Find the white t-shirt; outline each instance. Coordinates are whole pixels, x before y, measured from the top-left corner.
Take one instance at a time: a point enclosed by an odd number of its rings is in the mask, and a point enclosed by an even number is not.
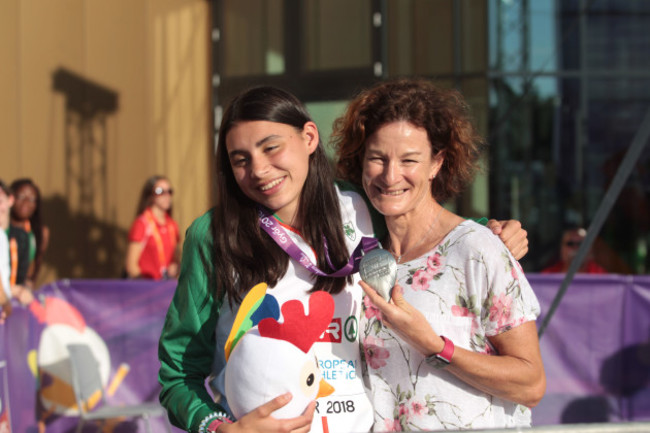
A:
[[[0,280],[5,293],[8,299],[12,298],[10,287],[10,274],[11,270],[10,265],[9,244],[8,240],[7,235],[4,229],[0,229]]]
[[[414,260],[398,265],[397,281],[404,291],[405,300],[422,312],[435,332],[448,338],[458,347],[488,355],[495,355],[488,338],[528,321],[535,320],[540,311],[539,303],[521,268],[498,237],[493,235],[490,230],[471,221],[464,221],[451,231],[434,249]],[[530,409],[485,393],[464,382],[444,369],[436,369],[425,362],[424,355],[410,346],[392,331],[381,324],[379,311],[365,297],[360,332],[366,358],[375,418],[373,432],[422,430],[426,431],[478,429],[529,426],[531,421]]]
[[[356,273],[353,277],[353,284],[348,286],[340,293],[333,296],[335,303],[335,312],[329,328],[326,332],[322,342],[316,342],[313,347],[318,360],[323,378],[335,388],[334,394],[317,399],[317,408],[311,428],[311,432],[339,432],[343,433],[368,432],[372,424],[373,417],[371,405],[363,383],[358,330],[361,311],[362,291],[358,283],[360,277]],[[372,221],[365,202],[361,196],[354,192],[340,191],[337,187],[348,249],[351,254],[364,236],[373,237]],[[310,292],[313,285],[310,272],[292,258],[289,262],[286,274],[278,284],[267,292],[275,297],[280,306],[289,299],[301,299],[307,311]],[[224,372],[225,368],[224,345],[229,334],[237,312],[230,310],[228,302],[223,302],[217,326],[217,350],[214,369],[216,378],[210,384],[216,392],[224,396]],[[297,233],[287,230],[292,240],[316,263],[316,259],[312,250]],[[225,400],[218,400],[222,406],[227,407]]]

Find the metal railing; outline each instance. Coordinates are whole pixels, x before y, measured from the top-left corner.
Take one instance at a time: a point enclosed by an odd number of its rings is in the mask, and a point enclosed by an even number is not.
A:
[[[625,423],[612,423],[568,424],[530,427],[524,428],[489,429],[479,430],[472,430],[472,432],[507,433],[515,433],[519,432],[524,433],[650,433],[650,422],[627,422]],[[439,429],[428,433],[436,433],[441,432]]]

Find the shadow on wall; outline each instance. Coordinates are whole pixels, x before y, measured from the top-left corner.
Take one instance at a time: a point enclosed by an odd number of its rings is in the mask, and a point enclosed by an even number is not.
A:
[[[107,120],[118,112],[119,104],[118,92],[66,68],[58,68],[52,72],[52,91],[63,94],[65,101],[64,132],[65,194],[42,199],[43,212],[51,232],[50,246],[46,252],[44,264],[56,274],[47,278],[116,278],[122,275],[127,234],[125,230],[98,220],[94,215],[109,215],[109,200],[107,168],[110,140]]]
[[[612,416],[616,419],[635,419],[638,404],[637,397],[646,406],[643,402],[648,400],[640,393],[644,393],[650,383],[650,338],[645,342],[626,346],[605,359],[602,364],[600,374],[600,382],[607,395],[588,397],[574,400],[566,406],[562,414],[561,422],[565,424],[582,423],[601,423],[611,421]]]
[[[561,424],[605,423],[610,421],[610,412],[612,411],[606,397],[602,396],[596,396],[577,399],[569,403],[563,411],[561,417]]]
[[[109,205],[108,200],[108,186],[107,171],[109,140],[108,127],[108,118],[118,112],[118,92],[88,79],[64,68],[60,68],[54,71],[52,79],[53,91],[62,93],[65,98],[64,136],[65,148],[65,166],[66,180],[65,193],[74,208],[85,214],[107,214]]]
[[[647,341],[635,344],[627,345],[604,360],[600,371],[600,382],[608,393],[619,398],[621,402],[621,409],[625,416],[632,417],[636,415],[638,401],[647,402],[647,389],[650,384],[650,329]]]
[[[124,229],[98,220],[92,216],[79,213],[72,213],[65,197],[59,195],[49,198],[44,198],[42,202],[43,211],[47,218],[47,223],[51,230],[50,246],[45,255],[45,261],[56,270],[57,278],[119,278],[124,268],[124,261],[128,232]]]

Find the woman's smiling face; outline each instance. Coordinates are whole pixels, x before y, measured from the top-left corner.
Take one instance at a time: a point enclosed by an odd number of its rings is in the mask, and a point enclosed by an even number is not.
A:
[[[267,121],[247,121],[236,124],[226,135],[226,146],[234,176],[239,186],[246,196],[276,213],[286,224],[294,225],[303,186],[309,171],[309,156],[316,150],[319,140],[317,126],[312,122],[307,122],[301,131],[287,124]]]
[[[432,200],[431,189],[431,184],[442,163],[442,158],[433,158],[431,145],[425,130],[405,121],[398,121],[385,124],[369,137],[366,143],[363,161],[363,171],[362,182],[365,191],[374,206],[379,212],[388,217],[404,215],[416,209],[423,203],[428,203]]]
[[[29,220],[34,213],[36,209],[38,198],[36,190],[30,184],[25,184],[13,192],[15,201],[12,210],[13,217],[21,221]]]

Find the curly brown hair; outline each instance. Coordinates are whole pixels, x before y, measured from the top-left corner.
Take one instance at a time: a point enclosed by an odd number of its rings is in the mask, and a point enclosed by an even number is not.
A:
[[[483,139],[478,133],[469,112],[469,108],[459,91],[441,87],[428,80],[419,78],[401,78],[380,83],[358,94],[349,104],[345,113],[334,122],[332,141],[337,150],[338,160],[336,166],[336,176],[361,186],[361,179],[366,140],[382,126],[392,122],[405,121],[426,130],[432,150],[432,155],[444,154],[444,162],[431,187],[433,197],[441,203],[461,192],[472,180],[479,167],[479,157],[485,143]]]

